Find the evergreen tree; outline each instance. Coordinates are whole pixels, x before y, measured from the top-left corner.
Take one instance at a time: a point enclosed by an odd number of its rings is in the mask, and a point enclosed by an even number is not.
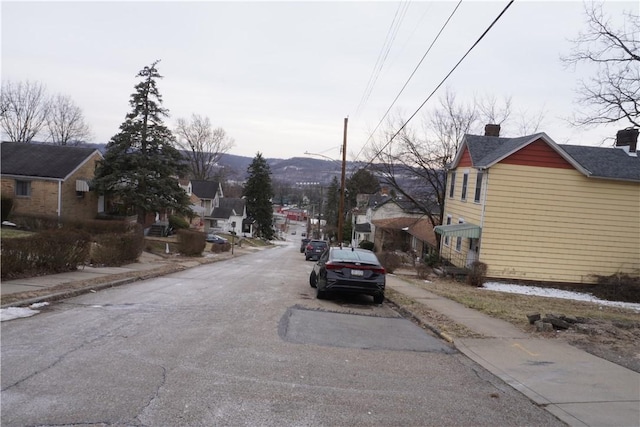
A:
[[[270,167],[259,151],[256,156],[252,161],[248,168],[248,178],[245,185],[243,193],[246,199],[247,216],[256,221],[258,228],[257,232],[258,236],[268,240],[272,239],[274,235],[273,228],[273,207],[272,202],[273,192]]]
[[[340,185],[336,176],[334,176],[327,190],[327,198],[325,206],[324,215],[326,222],[326,231],[330,238],[336,236],[337,236],[339,208],[339,203]]]
[[[178,150],[174,147],[175,138],[171,131],[163,124],[163,117],[168,117],[168,110],[162,108],[162,98],[157,88],[156,80],[162,78],[156,69],[157,61],[149,66],[145,66],[137,75],[142,81],[135,86],[135,92],[131,95],[130,104],[132,109],[120,127],[120,132],[113,136],[107,146],[104,158],[97,166],[94,182],[96,189],[102,194],[110,195],[126,206],[135,210],[139,223],[144,223],[147,213],[170,209],[178,213],[189,214],[189,198],[185,191],[179,186],[178,177],[186,174],[187,166]]]
[[[375,194],[380,188],[379,182],[373,173],[366,169],[358,169],[351,177],[346,180],[346,205],[349,209],[357,206],[357,194]]]

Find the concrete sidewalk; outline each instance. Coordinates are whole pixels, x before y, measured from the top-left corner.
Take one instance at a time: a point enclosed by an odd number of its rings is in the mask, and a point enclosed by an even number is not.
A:
[[[506,322],[491,317],[413,285],[393,275],[388,275],[387,280],[388,287],[446,316],[484,337],[469,339],[450,339],[458,350],[489,371],[571,426],[640,426],[640,374],[592,355],[562,342],[533,337]],[[8,304],[14,306],[23,305],[38,301],[60,299],[91,290],[120,285],[144,278],[167,274],[167,265],[173,265],[176,271],[200,265],[200,261],[188,260],[173,262],[160,257],[120,267],[86,268],[74,272],[1,282],[0,289],[1,295],[37,290],[45,294],[47,289],[53,290],[46,296]],[[96,285],[88,284],[84,289],[69,291],[54,291],[56,286],[76,283],[85,281],[100,283]],[[230,258],[229,254],[205,262],[221,261]],[[235,256],[251,251],[244,249]]]
[[[556,416],[570,426],[640,426],[640,374],[590,354],[577,348],[555,340],[534,338],[508,323],[488,316],[411,284],[393,275],[389,275],[386,282],[388,287],[444,315],[487,338],[456,339],[452,342],[458,350]]]

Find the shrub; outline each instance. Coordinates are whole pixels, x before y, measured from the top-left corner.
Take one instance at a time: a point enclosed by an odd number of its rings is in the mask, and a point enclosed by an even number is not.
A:
[[[180,216],[176,215],[170,215],[169,218],[169,226],[174,230],[185,229],[189,229],[190,227],[189,222],[184,218]]]
[[[7,221],[10,213],[11,213],[13,206],[13,198],[10,197],[3,194],[1,197],[1,220],[2,222]]]
[[[205,238],[206,238],[205,234],[201,232],[185,229],[180,229],[177,231],[178,239],[178,249],[180,253],[186,256],[201,256],[205,248],[206,244]]]
[[[439,255],[436,251],[431,253],[427,254],[423,257],[423,263],[430,267],[434,267],[438,265],[440,261]]]
[[[472,286],[481,287],[484,283],[486,278],[486,274],[488,266],[484,263],[479,261],[474,261],[471,265],[469,272],[466,279],[467,283]]]
[[[227,242],[228,243],[219,244],[213,243],[211,246],[211,252],[214,253],[218,253],[230,251],[231,247],[231,244]]]
[[[53,230],[60,228],[60,217],[50,215],[28,214],[14,214],[12,217],[12,222],[16,224],[19,228],[36,231]]]
[[[364,240],[359,243],[359,248],[365,249],[373,251],[374,249],[374,243],[370,241],[366,240]]]
[[[393,273],[396,269],[402,265],[402,261],[401,256],[393,252],[384,252],[378,255],[379,261],[388,273]]]
[[[416,266],[416,270],[418,278],[423,279],[427,279],[428,275],[431,270],[425,263],[418,263]]]
[[[76,270],[78,265],[84,264],[89,258],[90,237],[88,233],[80,231],[72,231],[52,230],[17,239],[3,239],[1,259],[2,267],[1,273],[2,277],[25,277],[46,274],[57,273]]]
[[[142,228],[139,224],[135,224],[136,226],[131,231],[124,233],[115,233],[101,234],[94,236],[94,244],[92,247],[90,261],[94,265],[116,266],[134,262],[138,259],[144,248],[144,237]]]

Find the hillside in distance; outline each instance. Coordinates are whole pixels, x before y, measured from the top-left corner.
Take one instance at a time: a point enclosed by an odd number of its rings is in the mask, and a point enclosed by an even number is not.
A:
[[[334,176],[340,181],[341,177],[341,162],[307,157],[293,157],[288,159],[266,158],[268,164],[272,173],[272,181],[292,185],[317,185],[326,187],[330,184]],[[223,154],[217,165],[227,180],[243,182],[248,177],[247,170],[254,158],[230,154]],[[346,174],[347,178],[360,167],[364,166],[365,162],[352,162],[346,161]],[[85,146],[95,148],[104,154],[107,144],[82,144]]]

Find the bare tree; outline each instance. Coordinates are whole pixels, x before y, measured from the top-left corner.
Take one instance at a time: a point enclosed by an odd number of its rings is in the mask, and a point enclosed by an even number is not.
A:
[[[639,105],[640,95],[640,17],[628,11],[624,13],[624,25],[620,28],[615,28],[603,11],[602,4],[585,4],[587,29],[579,34],[573,41],[574,47],[570,54],[560,59],[568,66],[576,66],[582,63],[595,64],[598,70],[595,75],[587,80],[581,80],[577,90],[579,102],[584,106],[584,110],[573,117],[572,123],[579,126],[591,126],[627,120],[634,126],[640,127]]]
[[[369,155],[372,159],[383,184],[389,185],[397,194],[410,201],[435,225],[441,224],[444,212],[446,169],[455,156],[465,134],[469,133],[478,120],[478,112],[475,104],[467,105],[458,103],[454,94],[448,91],[444,97],[440,99],[440,106],[427,115],[422,124],[421,135],[407,126],[389,143],[394,133],[390,129],[400,129],[401,119],[391,119],[380,143],[374,143],[370,150]]]
[[[60,94],[51,99],[49,113],[47,117],[46,125],[49,133],[49,137],[54,144],[61,145],[76,145],[81,142],[85,142],[91,138],[91,133],[89,128],[85,123],[82,111],[69,97]]]
[[[485,96],[475,103],[481,119],[484,119],[484,123],[501,125],[508,120],[512,112],[511,106],[512,102],[512,97],[505,97],[503,102],[498,102],[497,97],[490,95],[492,96]]]
[[[10,141],[29,143],[40,131],[45,124],[49,109],[49,101],[46,95],[46,90],[44,85],[38,82],[18,82],[4,81],[2,84],[1,96],[2,114],[0,117],[0,125]]]
[[[226,135],[226,131],[221,127],[213,129],[209,118],[193,114],[189,121],[182,118],[178,119],[176,131],[178,148],[185,151],[189,161],[192,177],[199,180],[207,180],[213,176],[214,167],[223,154],[227,153],[234,146],[234,140]]]

